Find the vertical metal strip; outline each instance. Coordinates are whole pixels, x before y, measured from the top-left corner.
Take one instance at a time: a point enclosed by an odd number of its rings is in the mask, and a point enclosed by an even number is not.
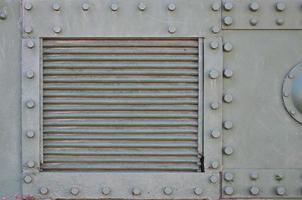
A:
[[[41,37],[39,40],[39,68],[38,66],[39,72],[39,77],[37,77],[39,81],[39,102],[40,100],[39,106],[40,110],[39,115],[40,115],[39,122],[39,136],[40,136],[39,140],[40,152],[39,151],[40,157],[40,163],[43,164],[43,143],[43,87],[43,55],[42,57],[43,51],[43,40]]]
[[[222,38],[206,38],[204,42],[204,161],[205,171],[215,170],[218,171],[221,169],[222,157],[222,136],[221,138],[222,126],[222,85],[223,56],[222,47]]]
[[[198,50],[199,55],[198,64],[198,152],[201,156],[203,153],[203,40],[204,39],[200,38],[198,40]]]

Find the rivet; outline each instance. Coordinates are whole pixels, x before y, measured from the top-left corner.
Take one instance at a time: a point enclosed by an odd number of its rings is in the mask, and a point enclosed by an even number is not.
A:
[[[290,114],[293,115],[297,114],[296,113],[296,111],[294,110],[290,110]]]
[[[232,94],[224,94],[223,99],[225,103],[231,103],[233,101],[233,97]]]
[[[35,132],[31,130],[30,130],[26,132],[26,136],[29,138],[33,138],[35,136]]]
[[[294,77],[294,74],[290,73],[289,75],[288,73],[288,78],[290,79],[294,79],[295,75]]]
[[[284,90],[283,95],[284,97],[288,97],[289,96],[289,92],[285,91]]]
[[[215,2],[211,5],[213,6],[211,7],[213,11],[219,11],[221,6],[220,2]]]
[[[168,32],[172,34],[176,32],[176,27],[172,25],[171,24],[168,28]]]
[[[171,195],[173,193],[173,189],[170,187],[164,187],[163,190],[164,194],[169,195]]]
[[[168,5],[168,10],[170,11],[174,11],[176,9],[176,5],[172,3]]]
[[[286,4],[283,2],[277,2],[276,5],[276,10],[280,12],[285,10],[286,8]]]
[[[224,180],[228,182],[229,182],[233,181],[234,177],[234,175],[233,174],[229,172],[225,172],[224,175]]]
[[[211,109],[213,110],[217,110],[219,107],[219,103],[217,102],[212,102],[210,105]]]
[[[80,192],[80,190],[78,188],[74,187],[73,186],[70,190],[70,193],[75,196],[79,194]]]
[[[133,188],[132,190],[132,194],[135,195],[141,195],[141,190],[138,188]]]
[[[219,46],[219,42],[217,41],[214,41],[210,42],[210,45],[211,49],[217,49]]]
[[[111,192],[111,188],[109,187],[103,187],[102,190],[102,194],[107,195],[109,195]]]
[[[216,33],[215,34],[220,32],[220,27],[217,25],[213,26],[211,28],[212,33]]]
[[[27,167],[32,168],[35,166],[35,162],[33,161],[29,161],[25,164],[27,164]]]
[[[83,3],[81,6],[83,11],[88,11],[90,7],[91,6],[87,3]]]
[[[39,190],[40,194],[45,195],[47,194],[49,190],[48,189],[47,187],[41,187]]]
[[[209,181],[214,184],[215,183],[219,182],[218,181],[218,177],[216,175],[212,175],[209,177]]]
[[[250,24],[250,25],[255,26],[258,24],[258,19],[254,17],[249,20]]]
[[[225,42],[227,43],[224,43],[223,47],[224,51],[228,52],[232,51],[233,47],[231,43],[229,42]]]
[[[230,69],[224,69],[223,74],[225,78],[231,78],[233,75],[233,71]]]
[[[233,187],[229,186],[225,186],[227,187],[224,187],[224,193],[227,195],[231,195],[235,192],[234,191]]]
[[[194,188],[194,194],[197,195],[201,195],[203,192],[202,188],[198,187]]]
[[[219,75],[218,71],[214,70],[210,70],[209,74],[208,74],[211,79],[216,79],[220,76]]]
[[[224,154],[227,155],[231,155],[233,152],[234,151],[232,147],[230,146],[225,146],[223,149]]]
[[[31,26],[25,26],[24,28],[24,32],[28,34],[32,33],[33,29]]]
[[[28,175],[24,177],[24,182],[27,183],[27,184],[32,182],[32,177]]]
[[[212,161],[210,166],[211,166],[212,169],[217,169],[219,167],[219,163],[216,159],[215,161]]]
[[[60,33],[62,30],[63,29],[59,26],[54,26],[53,28],[53,32],[58,33]]]
[[[35,46],[35,44],[32,40],[28,40],[27,43],[27,47],[31,49]]]
[[[33,7],[32,3],[28,2],[27,1],[24,5],[24,8],[27,10],[31,10]]]
[[[215,138],[219,138],[221,134],[219,130],[215,129],[214,128],[211,132],[211,137]]]
[[[250,194],[255,196],[259,194],[260,190],[258,187],[254,186],[253,186],[249,188],[249,192]]]
[[[57,3],[53,3],[52,8],[53,10],[58,11],[62,8],[61,7],[60,4],[56,2]]]
[[[285,187],[279,186],[275,188],[275,191],[277,195],[281,196],[285,195],[286,191]]]
[[[224,121],[223,123],[223,127],[228,130],[232,129],[233,125],[232,121]]]
[[[28,70],[27,72],[26,70],[26,78],[29,79],[33,79],[35,74],[34,73],[32,70]]]
[[[250,10],[254,12],[257,11],[260,7],[260,6],[257,2],[253,2],[249,4],[249,6]]]
[[[35,106],[35,102],[32,100],[28,100],[26,103],[26,107],[30,109],[34,108]]]
[[[0,18],[1,20],[5,20],[7,17],[7,11],[5,9],[1,9],[3,10],[0,10]]]
[[[257,180],[259,176],[257,172],[251,172],[249,176],[251,180]]]
[[[142,2],[141,1],[138,5],[138,9],[142,11],[144,11],[146,9],[146,5]]]
[[[228,26],[232,25],[233,21],[232,17],[228,16],[224,17],[223,20],[224,24]]]
[[[114,3],[112,4],[111,5],[111,10],[113,11],[117,11],[119,7],[118,4]]]
[[[279,18],[277,19],[276,20],[276,24],[280,26],[284,24],[284,19],[283,18]]]
[[[282,178],[284,178],[282,174],[278,173],[279,174],[275,174],[275,180],[280,181],[284,179]]]
[[[223,4],[224,10],[228,11],[232,10],[233,6],[233,3],[231,2],[226,2]]]

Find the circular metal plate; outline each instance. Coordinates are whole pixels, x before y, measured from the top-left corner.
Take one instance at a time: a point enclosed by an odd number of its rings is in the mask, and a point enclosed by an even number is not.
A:
[[[285,108],[292,118],[296,120],[298,122],[302,124],[302,63],[300,63],[295,66],[289,71],[284,79],[282,92],[282,96]]]

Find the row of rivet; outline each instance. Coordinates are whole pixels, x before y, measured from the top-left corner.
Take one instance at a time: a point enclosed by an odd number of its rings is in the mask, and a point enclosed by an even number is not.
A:
[[[166,186],[162,188],[162,192],[166,195],[171,195],[174,193],[174,189],[172,187]],[[209,182],[212,184],[218,183],[219,179],[217,175],[211,175],[209,178]],[[137,196],[137,195],[141,195],[143,192],[140,188],[134,187],[131,192],[133,196],[134,195]],[[104,195],[109,195],[111,192],[111,188],[109,187],[102,187],[101,189],[101,193]],[[80,188],[76,187],[72,187],[70,190],[70,194],[74,195],[75,196],[79,194],[80,192]],[[199,187],[195,187],[194,189],[193,187],[193,193],[198,196],[203,194],[203,189]],[[26,175],[25,177],[24,175],[23,181],[28,184],[32,183],[33,179],[30,175]],[[46,187],[40,187],[39,192],[40,194],[45,195],[49,193],[49,189]]]
[[[286,3],[284,2],[276,2],[275,5],[275,10],[278,12],[282,12],[286,10]],[[252,12],[257,12],[260,8],[260,4],[257,2],[251,2],[248,6],[249,10]],[[223,22],[226,26],[231,26],[233,22],[233,21],[232,17],[228,16],[226,16],[222,18]],[[226,11],[230,11],[233,9],[234,5],[232,2],[225,2],[223,5],[224,10]],[[258,24],[258,19],[254,17],[253,17],[249,20],[250,24],[250,25],[255,26]],[[283,18],[279,18],[275,20],[276,24],[280,26],[284,24],[284,22],[285,22]],[[302,4],[301,7],[302,9]]]
[[[220,2],[214,2],[211,7],[211,8],[214,12],[218,12],[220,9]],[[210,31],[215,34],[219,33],[221,29],[220,26],[216,25],[215,25],[210,28]],[[171,3],[167,5],[167,10],[172,12],[176,10],[176,4],[172,3]],[[29,2],[26,2],[24,5],[25,10],[29,11],[33,9],[33,4]],[[147,5],[141,2],[137,5],[137,6],[140,11],[143,11],[147,9]],[[58,26],[54,26],[52,29],[53,32],[57,34],[61,33],[62,31],[62,27]],[[172,25],[169,25],[167,30],[170,34],[174,34],[176,31],[176,27]],[[55,11],[60,11],[61,9],[61,5],[58,3],[53,3],[52,8]],[[24,28],[24,32],[28,34],[30,34],[33,32],[33,28],[30,26],[25,26]],[[116,12],[119,8],[119,5],[115,3],[112,3],[110,7],[112,11]],[[87,3],[83,3],[81,6],[82,10],[84,11],[88,11],[90,7],[91,6]],[[1,11],[0,13],[0,19],[1,17]]]

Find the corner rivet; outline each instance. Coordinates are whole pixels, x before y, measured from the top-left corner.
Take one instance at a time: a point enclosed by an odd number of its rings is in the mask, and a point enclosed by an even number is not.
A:
[[[136,195],[141,195],[141,190],[138,188],[133,188],[132,193],[132,194],[138,196]]]
[[[233,124],[232,121],[224,121],[223,123],[223,127],[228,130],[232,129],[233,128]]]
[[[88,11],[90,7],[91,6],[87,3],[83,3],[81,6],[83,11]]]
[[[249,188],[249,192],[250,194],[255,196],[259,194],[260,190],[258,187],[254,186],[253,186]]]
[[[31,130],[30,130],[26,132],[26,136],[29,138],[33,138],[35,136],[35,132]]]
[[[146,9],[146,5],[142,2],[138,4],[138,8],[140,11],[144,11]]]
[[[58,3],[53,3],[52,8],[54,11],[59,11],[61,8],[60,4]]]
[[[255,26],[258,24],[258,19],[254,17],[249,20],[250,24],[250,25]]]
[[[223,74],[225,78],[231,78],[233,75],[233,71],[230,69],[224,69]]]
[[[218,177],[216,175],[212,175],[209,177],[209,181],[214,184],[215,183],[219,182],[218,181]]]
[[[30,109],[34,108],[35,106],[35,102],[32,100],[28,100],[26,103],[26,107]]]
[[[219,103],[217,102],[213,102],[210,104],[210,108],[213,110],[217,110],[219,107]]]
[[[280,26],[284,24],[284,20],[285,19],[279,18],[277,19],[276,20],[276,24]]]
[[[80,190],[78,188],[74,187],[72,187],[70,191],[71,194],[75,196],[79,194],[80,192]]]
[[[35,74],[34,73],[32,70],[28,70],[26,73],[26,78],[29,79],[33,79]]]
[[[35,166],[35,162],[33,161],[29,161],[25,164],[27,164],[27,167],[32,168]]]
[[[235,192],[234,191],[233,187],[229,186],[225,186],[227,187],[224,187],[224,193],[227,195],[231,195]]]
[[[233,150],[234,151],[232,147],[230,146],[225,146],[223,149],[224,154],[229,156],[229,155],[233,154]]]
[[[170,187],[164,187],[163,190],[164,194],[169,195],[171,195],[173,193],[173,189]]]
[[[31,10],[33,7],[32,3],[28,2],[27,1],[24,5],[24,8],[27,10]]]
[[[32,177],[28,175],[24,177],[24,182],[27,183],[27,184],[32,182]]]
[[[32,40],[28,40],[27,43],[27,47],[31,49],[35,46],[35,44]]]
[[[111,193],[111,188],[109,187],[103,187],[101,191],[103,193],[101,194],[108,195]]]
[[[220,2],[215,2],[211,5],[213,6],[211,7],[213,11],[219,11],[221,6]]]
[[[216,161],[212,161],[210,166],[211,166],[212,169],[217,169],[219,166],[219,162],[215,160]]]
[[[219,46],[219,42],[217,41],[214,41],[210,42],[210,45],[211,49],[217,49]]]
[[[232,94],[224,94],[223,99],[225,103],[231,103],[233,101],[233,97]]]
[[[275,191],[277,195],[281,196],[285,195],[286,191],[285,187],[279,186],[275,188]]]
[[[45,195],[47,194],[49,190],[48,189],[47,187],[41,187],[39,190],[40,194]]]
[[[199,194],[200,196],[203,192],[202,188],[198,187],[197,187],[195,188],[194,189],[194,194],[199,196]]]
[[[7,17],[7,11],[5,9],[1,9],[0,12],[0,18],[1,20],[5,20]]]
[[[210,134],[211,134],[211,137],[215,138],[219,138],[221,135],[220,131],[216,129],[213,129]]]
[[[233,21],[232,17],[228,16],[227,16],[223,18],[223,21],[226,26],[228,26],[232,25]]]
[[[257,172],[251,172],[249,176],[251,180],[257,180],[259,176]]]
[[[176,9],[176,5],[172,3],[168,5],[168,10],[170,11],[174,11]]]
[[[33,29],[31,26],[25,26],[24,28],[24,32],[28,34],[32,33]]]
[[[233,47],[231,43],[229,42],[225,42],[227,43],[224,43],[223,47],[224,51],[228,52],[232,51]]]
[[[233,174],[229,172],[225,172],[224,175],[224,180],[228,182],[229,182],[233,181],[234,177],[234,175]]]
[[[257,2],[253,2],[249,4],[249,7],[251,11],[256,12],[258,10],[259,10],[260,7],[258,3]]]
[[[176,31],[176,27],[172,25],[171,24],[168,28],[168,32],[172,34],[174,34]]]
[[[220,76],[219,75],[218,71],[214,70],[210,70],[209,74],[208,74],[211,79],[216,79]]]
[[[217,25],[213,26],[211,28],[212,33],[215,33],[216,34],[220,32],[220,27]]]
[[[54,26],[53,28],[53,32],[56,33],[60,33],[62,30],[63,29],[59,26]]]
[[[284,11],[286,8],[286,4],[283,2],[277,2],[276,5],[276,10],[280,12]]]
[[[224,10],[229,11],[233,9],[233,3],[231,2],[226,2],[223,4]]]

